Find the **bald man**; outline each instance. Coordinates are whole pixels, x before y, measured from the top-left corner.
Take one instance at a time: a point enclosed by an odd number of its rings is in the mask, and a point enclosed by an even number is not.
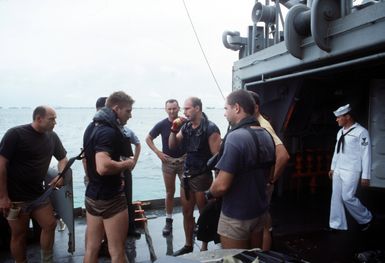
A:
[[[58,170],[61,172],[68,161],[66,157],[66,152],[58,136],[53,130],[56,123],[56,113],[51,107],[45,106],[38,106],[33,112],[33,123],[10,128],[3,137],[0,144],[0,210],[7,219],[11,230],[11,242],[10,246],[12,255],[17,263],[22,262],[27,262],[26,251],[26,242],[29,218],[34,218],[38,223],[42,229],[40,239],[42,262],[53,262],[53,246],[56,223],[52,205],[49,199],[43,201],[30,211],[26,211],[26,207],[44,193],[43,182],[48,170],[52,157],[55,157],[58,161]],[[62,182],[55,177],[49,185],[60,186]],[[9,214],[11,207],[13,212]]]

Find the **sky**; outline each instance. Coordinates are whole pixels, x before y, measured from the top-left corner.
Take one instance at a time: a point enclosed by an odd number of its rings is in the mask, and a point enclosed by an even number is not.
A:
[[[170,98],[176,98],[182,103],[188,96],[196,96],[202,99],[204,106],[219,107],[224,106],[224,101],[211,75],[195,37],[182,0],[0,0],[0,107],[34,107],[38,105],[50,105],[56,107],[93,107],[97,98],[119,90],[125,91],[135,99],[134,107],[164,107],[164,101]],[[222,92],[226,95],[231,92],[232,64],[238,57],[238,52],[227,49],[222,45],[222,33],[227,30],[241,32],[241,36],[246,36],[247,26],[252,25],[251,16],[254,0],[184,0],[187,6],[202,45]]]

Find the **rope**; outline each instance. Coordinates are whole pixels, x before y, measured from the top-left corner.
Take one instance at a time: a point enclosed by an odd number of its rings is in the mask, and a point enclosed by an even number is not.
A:
[[[215,83],[223,99],[225,99],[225,98],[217,80],[211,67],[207,57],[201,44],[199,37],[197,33],[194,25],[192,20],[185,2],[185,0],[182,0],[187,14],[189,20],[191,25],[197,41],[201,51],[203,55],[207,65],[209,69]]]

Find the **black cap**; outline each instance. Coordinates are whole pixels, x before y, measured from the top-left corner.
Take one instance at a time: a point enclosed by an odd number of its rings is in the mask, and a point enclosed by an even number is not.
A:
[[[97,99],[96,104],[96,109],[99,109],[105,106],[107,98],[108,97],[101,97]]]

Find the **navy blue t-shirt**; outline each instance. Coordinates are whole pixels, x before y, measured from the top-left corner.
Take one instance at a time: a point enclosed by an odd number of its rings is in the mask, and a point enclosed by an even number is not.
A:
[[[105,175],[102,176],[97,173],[96,169],[95,156],[97,152],[107,152],[113,161],[119,161],[123,151],[123,140],[122,133],[109,126],[103,125],[99,125],[95,127],[92,122],[87,128],[84,134],[83,141],[84,148],[87,145],[92,134],[93,129],[96,129],[94,135],[85,151],[85,155],[87,166],[87,174],[89,178],[89,183],[88,183],[85,196],[95,200],[107,200],[123,192],[121,177],[121,173]]]
[[[187,152],[180,146],[179,146],[174,149],[170,149],[168,144],[169,138],[171,131],[172,122],[170,122],[168,118],[165,119],[159,122],[153,127],[149,133],[150,136],[154,139],[159,136],[159,133],[161,135],[162,143],[162,152],[173,158],[178,158],[184,155]]]
[[[267,176],[271,170],[271,167],[267,168],[255,168],[259,163],[268,161],[275,160],[275,147],[271,136],[265,129],[261,128],[255,129],[259,143],[258,150],[252,136],[246,129],[240,128],[229,133],[224,144],[224,152],[215,168],[225,171],[234,175],[230,188],[223,197],[222,211],[226,216],[240,220],[246,220],[258,217],[267,210],[268,206],[266,192]],[[260,159],[257,158],[258,154]]]
[[[38,133],[30,124],[10,128],[4,136],[0,144],[0,155],[4,156],[9,162],[7,169],[7,187],[9,198],[13,201],[30,201],[34,200],[44,192],[43,182],[48,170],[53,155],[57,160],[61,160],[66,157],[66,152],[59,138],[55,132]]]

